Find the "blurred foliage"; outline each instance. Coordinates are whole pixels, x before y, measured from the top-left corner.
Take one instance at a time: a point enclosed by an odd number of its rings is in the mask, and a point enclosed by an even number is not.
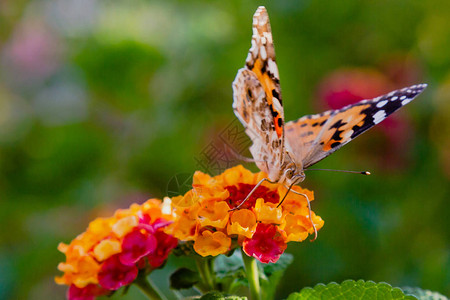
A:
[[[167,194],[169,181],[178,174],[191,174],[199,168],[198,159],[207,145],[234,120],[231,83],[238,69],[242,67],[250,45],[252,15],[258,5],[266,5],[271,18],[283,91],[286,120],[327,108],[327,101],[321,98],[331,76],[343,77],[349,69],[359,74],[370,72],[384,75],[379,92],[421,82],[430,83],[425,93],[398,114],[399,131],[379,126],[318,165],[326,168],[371,170],[371,177],[334,173],[309,173],[303,186],[315,190],[314,210],[326,221],[317,241],[289,246],[288,251],[294,254],[294,260],[279,288],[277,299],[319,282],[342,281],[349,278],[388,282],[394,286],[417,286],[450,295],[450,151],[450,25],[450,4],[443,0],[419,1],[311,1],[185,1],[27,0],[0,1],[0,265],[0,299],[62,299],[66,288],[55,286],[56,266],[64,257],[55,250],[59,241],[69,242],[97,215],[107,216],[116,208]],[[154,280],[167,290],[169,275],[180,263],[172,259],[166,269],[154,273]],[[127,299],[143,299],[138,291],[131,287]],[[353,80],[339,80],[350,85]]]

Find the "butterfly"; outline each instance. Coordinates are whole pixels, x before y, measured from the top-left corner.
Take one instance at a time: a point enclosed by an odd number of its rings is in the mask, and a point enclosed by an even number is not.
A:
[[[334,152],[361,134],[382,121],[388,116],[411,101],[426,88],[427,84],[419,84],[391,92],[373,99],[363,100],[336,110],[330,110],[314,115],[307,115],[297,120],[285,123],[278,69],[276,62],[274,46],[268,14],[264,6],[259,6],[253,17],[252,36],[251,47],[248,54],[245,67],[239,70],[233,84],[233,109],[237,117],[244,126],[246,133],[252,141],[250,149],[254,161],[261,171],[267,173],[268,177],[259,182],[255,189],[265,180],[273,182],[283,183],[291,187],[305,179],[305,170]]]

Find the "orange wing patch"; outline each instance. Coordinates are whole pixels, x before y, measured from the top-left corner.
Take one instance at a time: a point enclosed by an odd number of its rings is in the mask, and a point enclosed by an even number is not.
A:
[[[279,179],[285,157],[284,132],[284,114],[282,104],[278,70],[275,60],[275,53],[269,19],[266,9],[262,6],[257,9],[253,17],[252,36],[251,47],[248,53],[245,67],[239,70],[233,84],[234,112],[246,129],[246,131],[253,143],[250,149],[256,164],[262,171],[266,172],[271,180],[275,181]]]
[[[285,126],[285,133],[286,139],[291,141],[298,140],[300,141],[295,143],[296,145],[304,148],[311,146],[316,138],[322,130],[324,125],[328,119],[330,115],[330,110],[327,113],[321,114],[305,116],[298,120],[288,122]],[[301,145],[298,143],[301,142]]]
[[[341,145],[349,142],[354,132],[353,128],[359,128],[363,126],[365,117],[367,117],[361,112],[363,111],[371,106],[369,103],[365,105],[360,105],[352,107],[350,109],[337,113],[333,118],[332,123],[327,126],[319,144],[322,145],[323,151],[329,151],[334,148]]]
[[[283,136],[284,117],[281,113],[282,109],[282,103],[278,69],[276,64],[274,47],[269,19],[266,9],[263,7],[259,7],[255,13],[253,19],[253,26],[252,47],[250,48],[246,63],[246,67],[253,72],[261,83],[266,94],[266,100],[273,117],[274,121],[275,130],[279,138]]]

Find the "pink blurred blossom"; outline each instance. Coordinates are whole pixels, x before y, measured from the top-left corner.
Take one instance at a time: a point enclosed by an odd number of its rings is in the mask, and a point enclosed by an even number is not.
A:
[[[62,43],[58,36],[47,26],[42,21],[36,20],[26,20],[15,29],[5,46],[3,56],[3,60],[10,77],[13,76],[13,80],[23,84],[39,82],[44,80],[50,76],[59,68],[62,59],[63,47]]]
[[[387,78],[377,71],[372,69],[364,69],[339,69],[329,74],[323,79],[319,85],[318,92],[322,108],[329,109],[329,108],[338,109],[344,106],[355,103],[364,99],[368,99],[373,98],[385,93],[389,92],[392,88],[391,84]]]

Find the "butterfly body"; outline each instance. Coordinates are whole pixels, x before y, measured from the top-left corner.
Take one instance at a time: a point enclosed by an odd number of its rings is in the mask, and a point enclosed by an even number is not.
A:
[[[304,170],[331,154],[367,130],[379,123],[391,114],[411,101],[425,89],[426,84],[421,84],[394,91],[388,94],[372,99],[364,100],[337,110],[331,110],[318,114],[305,116],[297,120],[285,123],[279,76],[269,19],[266,9],[261,6],[256,11],[253,18],[253,32],[251,46],[246,61],[245,67],[239,70],[233,84],[233,108],[236,115],[244,126],[247,134],[253,143],[250,148],[254,161],[260,170],[268,174],[268,179],[273,182],[284,183],[289,186],[303,181],[305,177]]]

